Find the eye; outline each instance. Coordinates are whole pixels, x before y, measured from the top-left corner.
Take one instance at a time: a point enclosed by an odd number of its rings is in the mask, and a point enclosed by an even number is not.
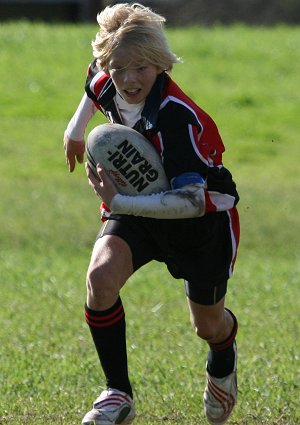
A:
[[[146,70],[148,68],[146,67],[148,66],[145,65],[137,67],[137,70],[140,72],[142,72]]]
[[[113,68],[109,68],[109,71],[114,74],[120,74],[126,69],[123,67],[111,67]]]
[[[123,70],[126,66],[124,66],[121,62],[113,61],[113,60],[109,62],[108,67],[109,71],[110,71],[114,72]]]
[[[112,65],[114,66],[110,66],[109,69],[113,71],[117,71],[122,69],[124,67],[118,66]]]

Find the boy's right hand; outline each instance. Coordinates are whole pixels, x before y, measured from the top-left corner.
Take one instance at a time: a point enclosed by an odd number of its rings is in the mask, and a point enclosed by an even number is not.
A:
[[[78,163],[83,163],[85,150],[85,143],[82,139],[82,141],[76,141],[72,139],[70,139],[65,133],[64,138],[64,146],[66,161],[69,167],[69,172],[73,172],[75,168],[76,163],[76,159]]]

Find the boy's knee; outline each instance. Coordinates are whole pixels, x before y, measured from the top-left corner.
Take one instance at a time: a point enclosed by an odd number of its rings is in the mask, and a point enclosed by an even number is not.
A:
[[[232,313],[225,310],[223,314],[217,316],[211,317],[202,317],[197,320],[195,318],[192,321],[197,336],[204,340],[210,344],[217,344],[221,342],[221,341],[225,341],[228,337],[237,327],[235,324],[236,320]]]
[[[87,290],[90,296],[96,299],[100,299],[104,300],[107,298],[111,298],[111,296],[117,294],[118,292],[117,284],[111,279],[111,274],[102,267],[99,267],[91,265],[90,266],[87,272]]]
[[[86,277],[88,289],[91,288],[92,288],[101,284],[102,277],[102,273],[101,268],[96,266],[92,264],[91,263],[87,271],[87,275]]]
[[[223,331],[223,326],[224,326],[222,322],[218,320],[217,321],[213,320],[203,320],[199,323],[193,323],[194,329],[197,336],[203,340],[209,343],[218,339],[220,339],[219,338]]]
[[[211,328],[209,328],[195,327],[195,331],[197,336],[203,340],[209,343],[211,341],[215,340],[218,335],[218,332],[215,330]]]

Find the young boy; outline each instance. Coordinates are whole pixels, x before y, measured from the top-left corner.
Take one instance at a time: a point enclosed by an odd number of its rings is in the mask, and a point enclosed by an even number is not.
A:
[[[95,243],[87,275],[87,296],[85,314],[106,380],[106,388],[94,402],[93,409],[85,415],[82,425],[129,424],[135,419],[135,408],[132,389],[128,375],[124,310],[119,292],[130,276],[141,267],[152,260],[164,262],[173,277],[184,279],[191,320],[197,335],[208,344],[207,370],[207,383],[203,396],[205,415],[211,424],[224,423],[232,412],[237,396],[236,364],[237,360],[236,341],[237,321],[232,312],[225,308],[225,295],[236,257],[239,238],[239,222],[236,207],[239,198],[231,174],[222,164],[223,144],[214,121],[173,83],[168,73],[179,59],[169,48],[164,33],[164,18],[139,4],[118,4],[106,8],[98,15],[99,31],[92,45],[95,59],[89,67],[84,95],[65,132],[64,145],[70,172],[74,171],[76,160],[83,163],[85,129],[90,119],[98,109],[111,121],[131,127],[143,134],[155,147],[161,156],[165,171],[172,187],[171,191],[180,204],[183,193],[189,193],[190,205],[187,213],[172,203],[163,202],[165,193],[151,195],[151,207],[143,208],[144,197],[136,196],[133,203],[118,193],[116,188],[99,163],[98,168],[99,180],[86,167],[90,185],[103,201],[102,208],[105,221]]]

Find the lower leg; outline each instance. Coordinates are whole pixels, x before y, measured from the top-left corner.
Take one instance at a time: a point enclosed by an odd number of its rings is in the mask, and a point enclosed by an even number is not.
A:
[[[234,315],[224,307],[224,296],[220,301],[213,305],[202,305],[189,301],[192,322],[196,330],[198,336],[206,341],[209,346],[209,351],[207,361],[207,381],[203,396],[204,408],[205,414],[208,422],[214,425],[225,422],[231,414],[235,405],[237,397],[236,349],[235,338],[237,331],[237,321]]]
[[[217,378],[222,378],[232,373],[235,367],[236,360],[235,339],[237,332],[238,328],[238,324],[236,319],[232,312],[226,309],[225,312],[229,316],[230,314],[233,324],[230,334],[223,340],[219,340],[218,342],[209,342],[210,349],[208,353],[207,362],[207,369],[210,374],[211,375]]]
[[[210,349],[208,355],[207,368],[210,374],[216,377],[223,377],[229,374],[233,371],[235,363],[235,355],[234,342],[238,327],[236,319],[232,312],[224,308],[224,298],[214,305],[201,305],[189,300],[189,304],[191,316],[191,320],[198,336],[209,344]]]
[[[111,308],[104,311],[97,311],[85,306],[85,312],[86,320],[89,326],[90,330],[106,380],[107,387],[117,389],[126,393],[132,397],[132,390],[128,375],[126,341],[126,332],[125,315],[122,303],[119,297],[117,301]]]
[[[106,235],[97,240],[95,244],[87,274],[87,303],[85,307],[85,314],[101,364],[104,373],[106,378],[107,387],[117,389],[126,393],[132,397],[132,389],[129,381],[128,374],[126,342],[126,331],[125,314],[119,294],[122,287],[133,271],[131,252],[127,243],[120,238],[115,236]]]

